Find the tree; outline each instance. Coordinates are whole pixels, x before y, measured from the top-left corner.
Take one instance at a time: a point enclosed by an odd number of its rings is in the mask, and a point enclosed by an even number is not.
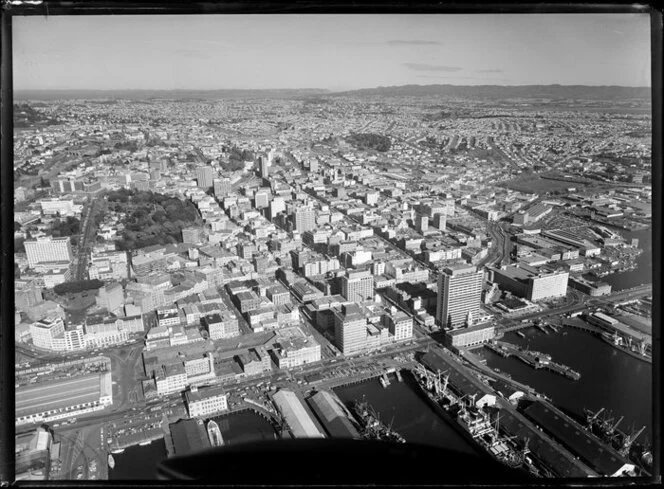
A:
[[[93,280],[85,280],[81,281],[67,282],[59,284],[54,287],[54,292],[59,295],[63,295],[69,293],[75,293],[84,291],[89,290],[95,290],[100,288],[105,284],[100,280],[95,279]]]

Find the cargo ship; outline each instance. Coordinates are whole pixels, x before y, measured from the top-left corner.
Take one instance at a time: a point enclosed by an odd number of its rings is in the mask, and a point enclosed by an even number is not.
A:
[[[439,414],[445,419],[465,438],[475,445],[479,446],[494,459],[513,468],[522,468],[535,475],[540,475],[539,470],[533,465],[531,460],[526,456],[529,452],[526,442],[521,450],[513,444],[513,438],[507,438],[500,436],[498,427],[494,423],[488,413],[463,397],[459,398],[447,388],[447,375],[441,381],[440,374],[436,375],[428,372],[421,365],[416,371],[417,385]]]
[[[108,465],[112,470],[115,466],[115,462],[114,458],[112,454],[109,454],[108,457]]]
[[[649,450],[644,445],[640,445],[636,442],[639,437],[645,430],[645,426],[638,430],[632,428],[629,434],[617,428],[625,417],[621,416],[617,419],[606,412],[603,407],[596,412],[586,409],[583,410],[586,417],[586,424],[585,429],[614,448],[623,456],[628,456],[639,459],[637,462],[641,462],[640,458],[645,454],[647,459],[647,453]]]
[[[382,422],[376,412],[369,406],[367,402],[361,401],[356,401],[353,406],[353,413],[360,426],[362,437],[366,439],[387,441],[399,443],[405,443],[406,441],[404,437]]]
[[[224,441],[220,430],[218,424],[214,420],[210,420],[207,425],[208,438],[212,447],[219,447],[224,445]]]
[[[633,357],[652,364],[652,358],[647,349],[645,348],[640,348],[633,343],[631,344],[625,345],[621,336],[605,332],[601,332],[600,338],[607,343],[608,343],[617,349]]]

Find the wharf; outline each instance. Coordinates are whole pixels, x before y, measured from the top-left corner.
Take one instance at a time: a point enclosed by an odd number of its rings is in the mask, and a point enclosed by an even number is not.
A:
[[[387,367],[381,367],[375,366],[364,371],[359,372],[352,375],[341,374],[328,378],[321,378],[309,384],[314,385],[318,388],[332,389],[361,382],[391,374],[395,374],[397,380],[399,380],[399,371],[403,369],[408,369],[416,366],[417,362],[411,361],[406,362],[392,363]]]
[[[381,378],[384,373],[382,372],[368,372],[348,377],[342,377],[330,379],[321,383],[321,386],[327,389],[332,389],[362,382],[373,379],[377,379]]]
[[[582,426],[551,404],[541,399],[536,400],[524,410],[524,414],[535,422],[559,441],[594,470],[600,474],[608,477],[628,474],[634,470],[634,464],[621,455],[614,449],[591,434]]]
[[[501,397],[486,385],[477,381],[472,383],[485,393],[491,393],[495,399],[495,403],[501,407],[500,429],[510,436],[516,436],[522,439],[529,439],[529,446],[532,454],[559,477],[580,477],[597,476],[596,472],[581,461],[577,460],[573,454],[539,429],[533,422],[518,412],[516,408],[507,400]],[[437,350],[433,350],[426,357],[425,366],[433,371],[449,372],[450,383],[458,390],[460,386],[467,395],[470,385],[462,386],[457,385],[458,381],[466,377],[468,381],[472,378],[467,368],[458,360],[451,355]],[[463,357],[476,367],[491,376],[496,376],[492,370],[480,364],[472,353],[464,352]],[[529,387],[526,392],[533,391]]]
[[[143,443],[154,441],[164,437],[164,431],[160,428],[152,428],[142,432],[118,436],[110,446],[109,444],[109,451],[123,450],[128,447]]]
[[[517,358],[533,368],[537,369],[544,368],[571,379],[576,380],[580,378],[579,374],[567,366],[550,361],[550,356],[537,352],[522,350],[514,345],[506,342],[495,341],[484,345],[488,348],[503,357],[509,357],[513,356]]]

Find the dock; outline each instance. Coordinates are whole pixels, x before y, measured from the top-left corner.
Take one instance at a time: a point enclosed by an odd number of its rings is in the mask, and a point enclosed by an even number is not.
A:
[[[473,394],[477,392],[476,401],[482,398],[487,394],[492,396],[501,408],[500,428],[508,436],[515,436],[522,440],[529,439],[531,452],[541,464],[547,467],[554,476],[569,478],[582,478],[599,475],[583,462],[577,459],[567,449],[541,430],[531,421],[522,414],[507,400],[496,394],[493,389],[473,378],[459,360],[441,350],[437,349],[423,356],[423,365],[431,371],[448,372],[450,385],[460,394]],[[464,351],[463,358],[488,375],[493,376],[497,374],[475,361],[475,355]],[[525,393],[532,390],[524,386]]]
[[[580,374],[569,367],[552,361],[549,355],[539,352],[523,350],[516,346],[509,343],[493,340],[495,341],[485,344],[487,348],[505,358],[514,356],[531,367],[537,369],[544,368],[573,380],[580,380]]]

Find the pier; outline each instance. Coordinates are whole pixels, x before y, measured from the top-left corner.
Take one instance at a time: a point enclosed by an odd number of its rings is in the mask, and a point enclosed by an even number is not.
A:
[[[386,369],[376,368],[350,376],[342,376],[323,379],[316,381],[316,388],[333,389],[362,382],[373,379],[381,379],[381,383],[386,382],[385,387],[389,386],[389,374],[394,373],[398,381],[400,381],[400,370],[416,367],[417,362],[407,362],[398,364],[398,366],[390,367]]]
[[[538,352],[533,352],[526,350],[522,350],[516,346],[509,343],[495,341],[485,344],[487,348],[505,358],[513,356],[517,358],[533,368],[537,369],[544,368],[573,380],[577,380],[581,377],[579,373],[564,365],[552,362],[549,355]]]

